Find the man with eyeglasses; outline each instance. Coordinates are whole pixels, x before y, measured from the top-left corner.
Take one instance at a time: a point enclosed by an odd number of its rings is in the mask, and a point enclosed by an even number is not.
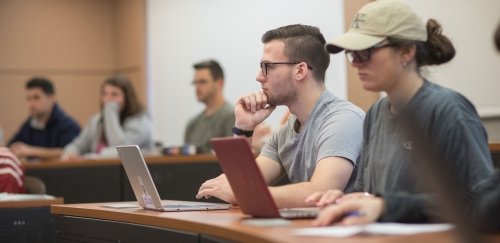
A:
[[[214,137],[223,137],[232,135],[231,130],[235,122],[234,109],[233,105],[225,100],[223,94],[224,76],[223,71],[219,63],[214,60],[208,60],[194,64],[195,74],[192,83],[195,88],[197,100],[205,104],[205,109],[190,120],[186,128],[184,140],[186,144],[191,144],[195,145],[197,149],[197,153],[211,153],[210,139]]]
[[[330,58],[324,47],[326,41],[318,28],[305,25],[289,25],[266,32],[262,37],[264,49],[259,71],[256,78],[263,90],[249,94],[238,99],[235,106],[236,121],[233,130],[234,136],[246,136],[250,144],[254,128],[268,117],[278,105],[286,105],[292,114],[285,125],[273,134],[265,144],[256,160],[266,181],[269,185],[285,175],[293,184],[269,188],[278,206],[282,208],[306,206],[304,199],[313,192],[326,188],[344,190],[348,184],[360,151],[362,137],[363,111],[349,102],[336,97],[326,89],[324,81]],[[224,174],[207,181],[201,185],[197,198],[214,196],[233,204],[237,203]]]

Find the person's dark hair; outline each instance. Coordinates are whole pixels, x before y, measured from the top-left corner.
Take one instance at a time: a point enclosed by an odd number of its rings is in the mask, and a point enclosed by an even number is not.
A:
[[[218,62],[212,59],[210,60],[208,60],[197,63],[193,65],[193,68],[197,70],[206,68],[210,70],[211,75],[214,81],[219,79],[224,80],[224,74],[222,68]]]
[[[120,123],[123,123],[126,118],[144,111],[144,108],[137,98],[135,91],[132,84],[128,78],[124,76],[120,75],[116,75],[105,80],[101,87],[101,93],[102,93],[106,85],[111,85],[119,88],[124,92],[125,103],[123,108],[120,114]]]
[[[27,81],[27,82],[25,86],[26,89],[30,89],[39,88],[47,95],[54,95],[55,93],[55,89],[53,85],[49,79],[42,77],[34,77]]]
[[[433,19],[429,19],[427,23],[427,33],[428,39],[426,42],[416,41],[412,41],[392,38],[388,38],[390,42],[396,44],[396,47],[403,48],[408,48],[414,45],[416,46],[416,52],[415,57],[418,69],[423,66],[430,65],[439,65],[447,62],[454,58],[455,54],[455,49],[452,43],[449,38],[442,34],[442,30],[441,26],[437,21]]]
[[[285,54],[289,57],[290,61],[302,61],[313,67],[313,76],[318,80],[324,82],[325,78],[325,74],[330,62],[330,56],[326,51],[324,47],[326,42],[324,37],[318,27],[298,24],[290,25],[267,31],[262,37],[262,43],[267,43],[274,40],[282,40],[285,44]]]
[[[494,40],[495,40],[495,44],[498,51],[500,51],[500,22],[496,30]]]

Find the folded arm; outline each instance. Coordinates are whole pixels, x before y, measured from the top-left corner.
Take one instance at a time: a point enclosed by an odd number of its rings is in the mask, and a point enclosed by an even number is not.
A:
[[[348,160],[341,157],[329,157],[319,160],[310,181],[274,187],[270,187],[271,193],[279,208],[296,207],[304,207],[311,206],[304,201],[307,197],[315,192],[320,191],[335,190],[333,189],[343,190],[348,182],[353,170],[353,164]]]
[[[29,145],[21,142],[15,142],[17,143],[13,143],[10,147],[12,149],[13,153],[17,155],[19,158],[34,157],[40,158],[43,159],[54,159],[59,157],[62,153],[62,149],[60,148],[49,148]]]

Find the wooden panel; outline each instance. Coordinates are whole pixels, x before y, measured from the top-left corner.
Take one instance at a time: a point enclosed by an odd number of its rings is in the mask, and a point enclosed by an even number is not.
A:
[[[0,61],[0,124],[4,131],[4,142],[10,139],[27,116],[24,87],[26,81],[33,76],[46,76],[54,82],[59,104],[83,126],[91,116],[99,110],[99,88],[104,79],[115,73],[120,72],[130,77],[141,101],[146,105],[145,40],[145,0],[71,0],[20,1],[12,0],[1,0],[0,8]]]
[[[63,0],[47,0],[43,1],[29,0],[25,1],[3,0],[0,3],[0,33],[2,37],[0,44],[0,51],[1,55],[0,64],[2,71],[8,70],[41,69],[75,69],[80,70],[109,69],[114,67],[113,19],[112,10],[112,0],[71,1]]]
[[[116,41],[116,55],[115,57],[116,63],[115,67],[117,72],[125,74],[131,79],[136,90],[140,101],[146,106],[147,99],[146,60],[146,2],[142,0],[141,1],[133,0],[119,0],[115,2],[115,13],[116,33],[115,37]]]
[[[350,65],[346,59],[347,65],[347,78],[348,82],[347,87],[348,95],[347,93],[348,100],[352,102],[364,110],[367,111],[370,106],[379,99],[380,95],[378,92],[373,92],[367,91],[362,88],[361,82],[357,74],[357,70]],[[350,28],[352,19],[356,13],[361,7],[367,3],[372,2],[369,0],[344,0],[345,12],[345,27],[346,33]],[[341,53],[337,55],[344,55]]]

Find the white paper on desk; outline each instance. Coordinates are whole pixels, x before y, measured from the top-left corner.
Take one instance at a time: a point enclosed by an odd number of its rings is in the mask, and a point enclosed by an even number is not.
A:
[[[283,226],[289,225],[291,223],[288,220],[279,218],[252,218],[248,219],[242,220],[242,223],[254,226],[263,227]]]
[[[295,230],[294,235],[311,236],[340,237],[347,237],[362,233],[384,235],[404,235],[445,231],[452,229],[454,225],[448,224],[411,224],[389,223],[375,223],[362,226],[336,226],[324,227],[306,228]]]
[[[322,227],[306,228],[295,230],[294,233],[295,235],[310,236],[314,236],[335,237],[347,237],[355,235],[360,233],[363,232],[363,227],[365,226],[331,226],[329,227]]]
[[[445,231],[452,229],[454,226],[450,224],[412,224],[390,223],[376,223],[367,225],[364,231],[368,233],[374,234],[397,235],[405,235],[423,233],[427,233]]]

